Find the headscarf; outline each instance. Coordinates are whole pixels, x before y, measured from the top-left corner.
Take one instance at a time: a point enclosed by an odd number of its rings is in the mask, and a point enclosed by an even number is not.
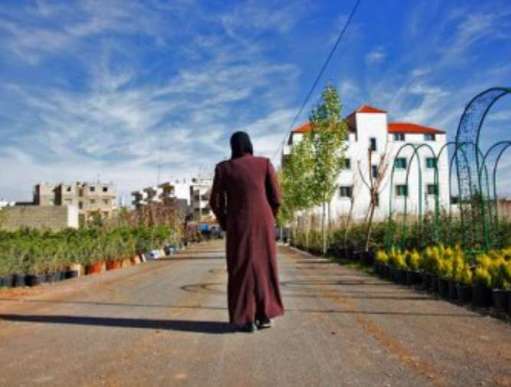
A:
[[[231,155],[231,159],[239,158],[246,154],[253,154],[253,147],[249,136],[246,132],[238,131],[233,134],[230,139],[231,150],[232,154]]]

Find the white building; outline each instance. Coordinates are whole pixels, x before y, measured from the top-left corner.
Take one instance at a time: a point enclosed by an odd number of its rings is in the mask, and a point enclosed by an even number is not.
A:
[[[0,199],[0,209],[4,208],[5,207],[11,207],[15,205],[15,202],[10,202],[1,198]]]
[[[370,202],[371,173],[374,182],[379,181],[377,192],[377,206],[375,210],[374,218],[380,220],[386,218],[392,210],[393,215],[405,213],[405,202],[408,214],[418,214],[421,209],[423,214],[435,210],[435,191],[438,190],[439,204],[441,208],[447,209],[450,202],[448,162],[447,150],[443,151],[438,162],[438,184],[435,183],[435,160],[446,141],[446,135],[444,131],[411,123],[395,122],[388,122],[387,112],[364,104],[346,118],[349,130],[347,145],[345,166],[338,177],[338,187],[331,203],[332,220],[347,216],[351,211],[353,219],[362,220],[367,216]],[[291,132],[288,143],[283,150],[283,164],[285,168],[285,157],[290,153],[292,146],[301,140],[304,134],[311,130],[311,125],[306,123]],[[394,160],[400,148],[407,143],[422,147],[418,151],[419,158],[413,156],[414,150],[412,146],[405,147],[400,153],[398,159]],[[393,181],[391,183],[392,163],[396,164]],[[406,179],[407,168],[411,162],[408,185]],[[421,187],[423,200],[419,200],[419,187]],[[422,169],[420,174],[417,161]],[[419,183],[419,173],[422,181]]]
[[[214,217],[209,204],[209,198],[211,193],[212,183],[212,178],[199,177],[197,178],[193,178],[190,187],[190,197],[193,220],[198,221],[213,221]]]

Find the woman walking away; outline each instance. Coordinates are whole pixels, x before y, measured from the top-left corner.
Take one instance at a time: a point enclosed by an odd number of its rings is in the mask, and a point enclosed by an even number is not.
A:
[[[253,332],[258,328],[270,328],[271,319],[284,313],[280,292],[276,260],[275,219],[280,203],[280,192],[274,169],[269,159],[253,156],[253,148],[248,134],[244,132],[237,132],[232,135],[230,142],[232,153],[231,159],[217,164],[210,201],[210,205],[222,229],[226,231],[226,251],[228,275],[228,299],[229,321],[243,331]]]

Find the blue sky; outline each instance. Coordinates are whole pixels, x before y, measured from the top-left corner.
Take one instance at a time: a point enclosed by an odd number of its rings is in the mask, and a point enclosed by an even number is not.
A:
[[[117,0],[37,1],[3,0],[0,15],[0,196],[13,200],[30,199],[32,185],[39,181],[86,181],[98,179],[115,182],[122,194],[156,182],[158,162],[162,163],[161,180],[212,170],[214,163],[228,155],[228,139],[233,130],[246,129],[253,137],[257,153],[273,157],[313,80],[349,14],[354,1],[273,1]],[[444,129],[453,137],[463,107],[472,96],[490,86],[511,86],[511,3],[506,0],[470,1],[402,0],[362,0],[355,18],[321,82],[321,88],[328,81],[339,88],[346,114],[364,102],[388,110],[391,120],[410,121]],[[498,102],[485,127],[484,144],[511,138],[511,96]],[[499,175],[502,188],[511,177],[511,157],[504,157]],[[318,101],[319,87],[310,103]],[[300,121],[307,119],[308,106]]]

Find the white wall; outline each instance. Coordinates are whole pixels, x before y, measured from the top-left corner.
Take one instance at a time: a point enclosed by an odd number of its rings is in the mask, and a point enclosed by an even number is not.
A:
[[[426,190],[427,184],[434,184],[434,169],[426,168],[426,158],[436,156],[446,141],[446,134],[437,134],[434,141],[424,141],[424,134],[405,134],[405,141],[394,141],[393,134],[388,133],[387,113],[356,113],[356,121],[357,133],[349,133],[347,156],[351,161],[351,168],[340,173],[338,180],[338,186],[353,186],[353,219],[362,220],[367,216],[370,199],[370,191],[363,182],[364,178],[369,183],[369,157],[368,150],[371,136],[376,139],[377,150],[371,154],[371,161],[372,165],[378,165],[383,156],[387,166],[379,189],[379,205],[375,210],[375,219],[380,220],[387,218],[392,208],[393,214],[405,212],[405,197],[396,196],[395,185],[406,183],[406,170],[396,169],[393,184],[391,184],[391,175],[394,159],[400,147],[408,142],[417,146],[426,143],[433,149],[435,156],[424,146],[419,151],[419,159],[415,158],[411,167],[408,183],[407,211],[410,217],[419,212],[419,174],[417,165],[419,161],[422,168],[422,178],[423,212],[434,211],[435,199],[434,195],[427,195]],[[449,201],[448,170],[448,153],[444,150],[438,164],[439,174],[438,178],[439,200],[440,206],[447,209]],[[340,189],[338,188],[331,202],[331,214],[334,219],[348,215],[352,200],[340,196]],[[413,147],[408,147],[400,153],[400,157],[407,158],[407,167],[413,155]],[[292,133],[292,144],[302,141],[303,135],[299,133]],[[288,155],[292,146],[286,146],[283,153]]]

